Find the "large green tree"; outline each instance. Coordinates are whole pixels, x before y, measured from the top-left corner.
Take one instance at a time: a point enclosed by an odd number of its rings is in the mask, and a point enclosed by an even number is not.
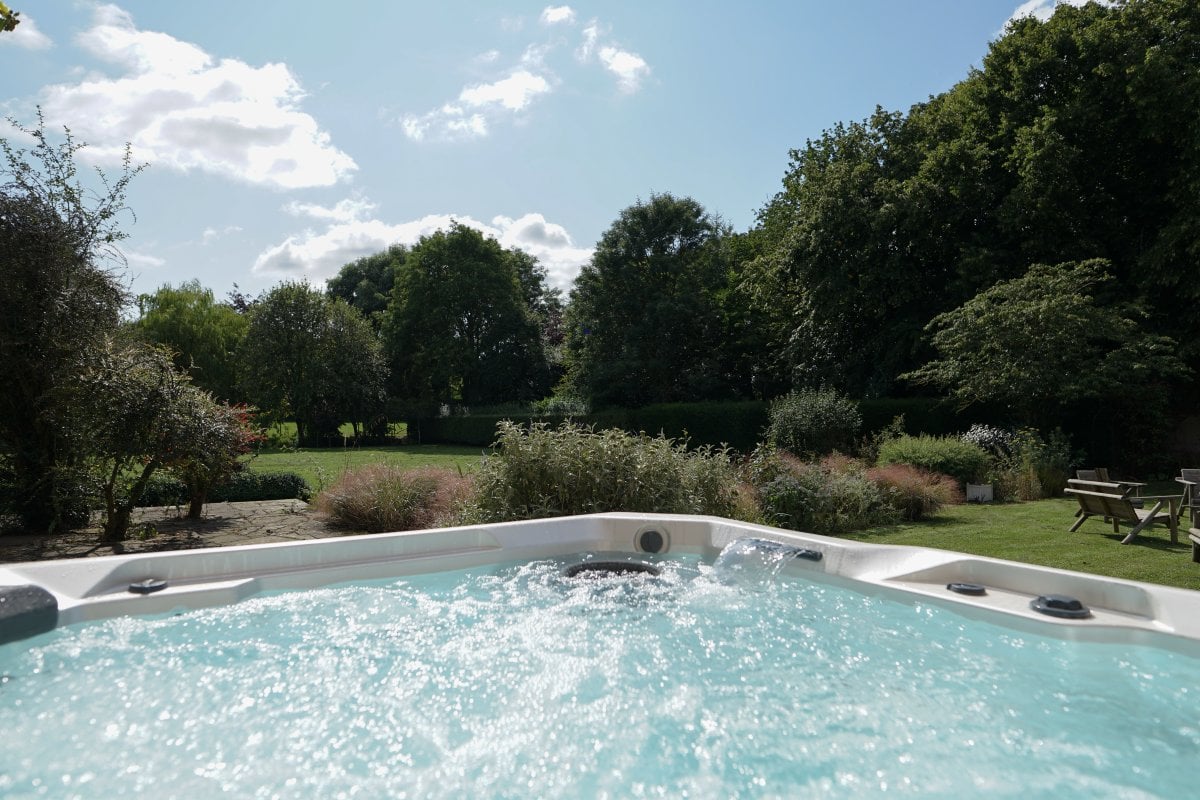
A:
[[[225,400],[240,399],[237,390],[237,350],[245,334],[248,320],[230,305],[216,302],[211,290],[201,286],[199,281],[194,280],[175,287],[165,284],[152,294],[142,295],[137,299],[140,315],[134,326],[148,340],[168,347],[172,351],[176,367],[189,373],[196,385]]]
[[[343,421],[368,422],[381,411],[386,370],[380,342],[362,316],[340,299],[332,299],[305,283],[284,282],[260,296],[250,308],[248,330],[238,355],[242,367],[241,386],[249,398],[261,409],[279,418],[295,421],[300,442],[309,445],[318,444],[322,437],[334,434]]]
[[[636,407],[650,403],[710,399],[733,395],[720,299],[728,284],[728,273],[722,241],[727,229],[695,200],[660,193],[623,210],[598,243],[591,262],[583,267],[573,289],[566,318],[568,379],[574,391],[597,405]]]
[[[544,276],[526,256],[514,254],[475,229],[455,223],[447,230],[422,238],[399,269],[384,329],[394,395],[409,405],[412,414],[430,413],[434,407],[448,402],[475,405],[534,400],[542,397],[549,391],[549,371],[538,318],[530,309],[529,299],[545,297]],[[526,270],[523,284],[518,265]]]
[[[32,151],[23,150],[0,138],[4,161],[0,168],[0,308],[0,465],[11,496],[6,504],[30,530],[47,531],[87,520],[86,438],[74,437],[68,425],[75,382],[99,353],[109,334],[116,330],[125,294],[115,272],[121,263],[116,244],[124,235],[117,225],[128,183],[138,170],[128,164],[116,180],[100,178],[94,192],[76,175],[75,156],[82,146],[68,136],[60,143],[51,142],[41,125],[23,132],[34,141]]]

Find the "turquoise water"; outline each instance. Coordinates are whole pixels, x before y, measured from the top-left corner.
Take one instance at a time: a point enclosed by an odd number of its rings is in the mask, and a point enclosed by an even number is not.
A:
[[[1007,796],[1060,798],[1193,796],[1200,755],[1200,660],[1161,649],[1065,642],[971,620],[934,605],[907,605],[822,584],[783,580],[745,566],[721,572],[695,560],[667,560],[662,577],[563,579],[561,561],[545,561],[258,597],[235,605],[160,618],[124,618],[73,626],[0,649],[0,797],[203,798],[650,797]]]

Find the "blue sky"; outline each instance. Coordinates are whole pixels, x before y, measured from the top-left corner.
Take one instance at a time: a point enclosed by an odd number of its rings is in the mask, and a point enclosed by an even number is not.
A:
[[[839,122],[863,119],[877,106],[902,111],[964,78],[1015,14],[1049,15],[1056,0],[866,0],[721,3],[700,0],[591,3],[343,2],[339,3],[134,0],[111,5],[73,0],[10,0],[24,21],[14,34],[0,35],[1,112],[29,126],[40,104],[52,129],[70,126],[91,162],[112,170],[126,141],[148,167],[129,192],[128,284],[138,293],[196,278],[222,298],[236,284],[253,295],[287,278],[322,284],[345,263],[396,242],[412,243],[456,218],[537,256],[564,290],[621,209],[658,191],[690,196],[741,231],[778,189],[792,150]]]

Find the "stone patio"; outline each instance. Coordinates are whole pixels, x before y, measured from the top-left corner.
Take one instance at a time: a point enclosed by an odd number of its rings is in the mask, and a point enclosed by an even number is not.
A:
[[[313,507],[299,500],[268,501],[208,504],[200,520],[188,520],[183,515],[186,510],[173,507],[154,507],[135,510],[127,541],[115,545],[99,543],[100,527],[97,519],[89,528],[48,537],[17,533],[0,535],[0,563],[110,555],[122,553],[153,552],[334,537],[357,533],[331,527],[319,516]]]

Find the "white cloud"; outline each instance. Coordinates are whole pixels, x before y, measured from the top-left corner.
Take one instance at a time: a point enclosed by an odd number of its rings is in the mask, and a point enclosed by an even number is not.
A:
[[[408,115],[401,119],[401,127],[405,134],[414,141],[422,141],[428,138],[451,140],[482,137],[488,134],[487,122],[481,113],[467,115],[462,107],[451,104],[446,105],[420,116]]]
[[[547,270],[549,283],[567,293],[582,267],[592,258],[593,248],[578,248],[564,226],[547,222],[543,215],[536,213],[528,213],[515,220],[500,216],[493,219],[493,225],[502,232],[498,239],[504,247],[519,248],[536,257]]]
[[[284,210],[288,213],[295,216],[305,216],[319,220],[333,222],[349,222],[357,220],[376,208],[376,205],[366,200],[347,198],[335,204],[332,208],[310,203],[304,203],[293,201],[284,206]]]
[[[582,40],[575,52],[576,59],[582,63],[589,63],[597,56],[601,65],[617,78],[619,88],[622,92],[631,93],[639,89],[642,81],[650,72],[650,68],[646,61],[638,54],[608,43],[601,45],[601,38],[607,36],[607,30],[603,29],[597,20],[593,20],[582,30]]]
[[[551,65],[553,56],[565,49],[565,43],[559,34],[551,34],[548,40],[529,44],[507,75],[490,82],[465,86],[454,100],[423,114],[405,114],[398,121],[406,136],[415,141],[438,140],[448,141],[474,139],[488,135],[496,123],[501,123],[512,115],[523,112],[540,98],[555,91],[563,82]],[[582,29],[582,41],[575,51],[576,60],[583,64],[599,64],[616,77],[619,89],[627,94],[637,91],[651,70],[645,59],[606,40],[608,31],[595,19]],[[575,12],[570,6],[550,6],[543,10],[541,20],[544,25],[575,24]],[[488,51],[488,62],[497,60],[496,51]],[[477,55],[473,60],[476,65],[485,62]]]
[[[550,25],[565,23],[569,24],[574,22],[575,18],[575,11],[569,6],[563,6],[549,6],[542,10],[540,19],[543,24]]]
[[[21,13],[18,24],[15,29],[0,36],[0,47],[7,45],[15,46],[31,50],[49,49],[53,43],[51,39],[37,28],[35,21],[25,13]]]
[[[131,267],[138,268],[159,268],[165,266],[167,262],[162,258],[148,254],[130,250],[124,250],[123,255],[126,261]]]
[[[508,77],[493,83],[464,88],[459,96],[459,100],[470,106],[477,107],[498,104],[507,110],[520,111],[530,104],[533,98],[550,90],[550,84],[545,78],[525,70],[519,70]]]
[[[229,225],[219,230],[213,227],[206,227],[201,235],[201,245],[208,245],[220,238],[229,234],[240,232],[244,229],[240,226],[234,225]]]
[[[408,137],[419,142],[432,134],[435,138],[452,140],[485,136],[489,132],[488,118],[507,112],[521,112],[537,97],[550,91],[551,86],[547,78],[520,68],[507,77],[494,82],[465,87],[460,93],[456,103],[448,103],[439,108],[420,116],[408,115],[401,119],[402,128]]]
[[[379,252],[394,244],[414,245],[420,238],[448,228],[455,222],[474,228],[496,239],[505,247],[519,247],[537,258],[547,269],[551,284],[567,290],[582,266],[591,258],[592,249],[576,247],[572,238],[563,226],[549,222],[539,213],[528,213],[515,219],[499,215],[487,224],[467,216],[432,214],[407,222],[391,224],[375,219],[322,217],[332,223],[322,232],[309,231],[289,237],[284,241],[263,251],[257,258],[253,268],[254,273],[320,281],[333,277],[342,266],[359,258]]]
[[[579,47],[576,51],[576,58],[582,62],[587,62],[592,58],[601,32],[597,21],[593,20],[582,30],[582,41]]]
[[[624,92],[629,93],[635,92],[640,86],[641,81],[649,72],[649,67],[645,60],[636,54],[609,46],[605,46],[599,52],[599,58],[604,67],[617,76],[619,89]]]
[[[90,145],[85,155],[102,162],[121,159],[125,141],[133,144],[134,158],[186,172],[195,169],[278,188],[288,189],[332,185],[358,168],[350,156],[333,146],[314,118],[298,109],[305,93],[285,64],[267,64],[257,68],[236,59],[215,59],[200,48],[166,34],[139,30],[128,13],[112,4],[96,8],[94,26],[79,36],[79,43],[96,56],[125,70],[117,79],[92,73],[78,83],[46,86],[40,103],[49,123],[66,125]]]

